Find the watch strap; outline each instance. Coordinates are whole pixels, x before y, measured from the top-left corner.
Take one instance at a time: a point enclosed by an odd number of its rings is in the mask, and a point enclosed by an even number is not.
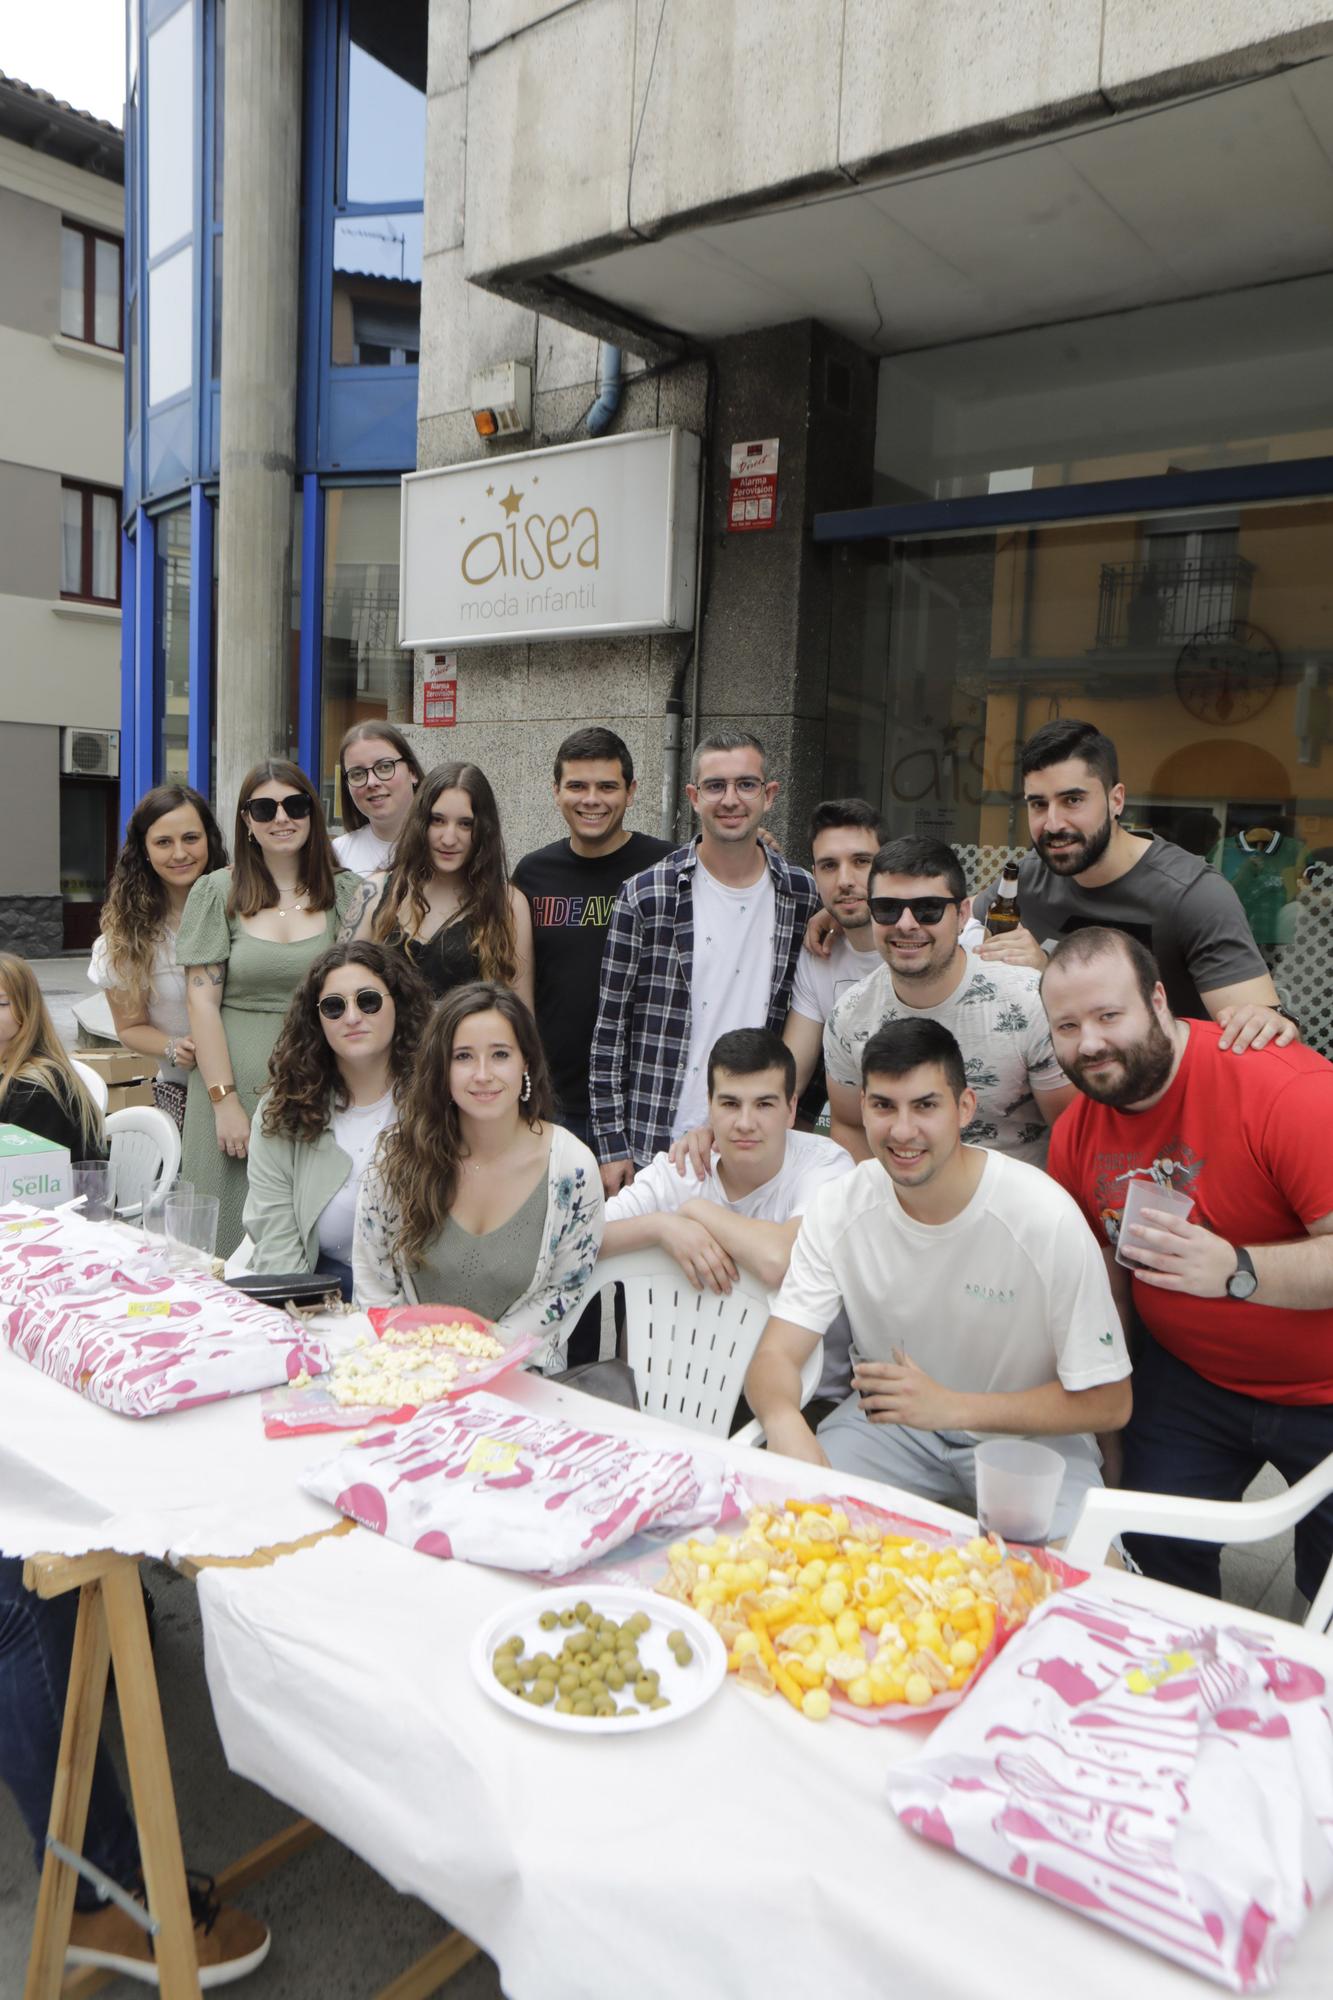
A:
[[[221,1104],[229,1094],[235,1094],[236,1088],[234,1081],[222,1084],[208,1086],[208,1094],[214,1105]]]
[[[1236,1269],[1227,1282],[1227,1295],[1233,1299],[1245,1300],[1251,1297],[1257,1288],[1258,1283],[1256,1270],[1248,1250],[1241,1246],[1233,1246],[1237,1261]]]

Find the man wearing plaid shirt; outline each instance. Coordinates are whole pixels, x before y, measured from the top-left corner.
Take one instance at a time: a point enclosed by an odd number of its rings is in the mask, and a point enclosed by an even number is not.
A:
[[[700,822],[700,837],[624,882],[613,910],[602,959],[600,1001],[590,1060],[591,1127],[607,1196],[615,1193],[675,1137],[706,1119],[708,1052],[719,1035],[738,1028],[766,1026],[781,1035],[806,924],[820,904],[813,877],[758,841],[761,822],[777,793],[778,782],[767,778],[763,746],[749,733],[731,729],[710,735],[696,747],[687,794]]]

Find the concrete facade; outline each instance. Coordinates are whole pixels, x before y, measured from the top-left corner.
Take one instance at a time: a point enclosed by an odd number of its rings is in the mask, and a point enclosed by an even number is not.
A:
[[[62,827],[61,729],[119,730],[119,611],[114,605],[79,602],[61,595],[62,486],[67,480],[119,493],[122,472],[123,368],[121,353],[66,336],[61,330],[61,222],[81,224],[118,238],[123,232],[123,194],[119,179],[119,133],[97,121],[56,110],[54,142],[38,148],[25,137],[27,113],[42,117],[41,96],[6,81],[0,96],[0,376],[6,387],[0,402],[0,637],[0,795],[5,801],[5,838],[0,856],[0,937],[7,947],[38,958],[63,950]],[[85,151],[100,164],[95,172],[78,163]]]

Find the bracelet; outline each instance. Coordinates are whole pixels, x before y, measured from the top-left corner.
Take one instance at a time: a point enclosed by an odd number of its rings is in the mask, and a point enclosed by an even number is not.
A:
[[[168,1038],[165,1043],[163,1053],[163,1061],[166,1067],[175,1068],[177,1060],[177,1046],[174,1039]]]

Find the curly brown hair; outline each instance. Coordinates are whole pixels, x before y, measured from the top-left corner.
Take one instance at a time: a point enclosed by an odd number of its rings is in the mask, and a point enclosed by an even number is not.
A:
[[[188,785],[169,783],[154,787],[138,801],[127,824],[124,842],[114,867],[102,911],[101,930],[107,946],[108,964],[117,986],[136,1007],[147,1003],[151,987],[154,955],[162,937],[168,910],[168,887],[154,869],[147,852],[147,838],[155,822],[186,805],[195,808],[206,835],[207,859],[202,874],[226,867],[228,856],[223,837],[207,800]]]
[[[374,922],[374,935],[385,940],[397,927],[414,936],[429,913],[423,893],[435,870],[428,839],[432,809],[443,791],[461,789],[472,802],[474,819],[471,846],[464,869],[464,897],[457,921],[467,923],[470,942],[483,980],[511,984],[516,974],[518,962],[506,858],[497,803],[491,785],[479,767],[465,762],[452,762],[433,768],[421,783],[396,848],[395,862]]]
[[[554,1093],[534,1018],[525,1004],[510,988],[499,983],[477,981],[450,991],[434,1008],[414,1062],[414,1089],[400,1109],[399,1120],[382,1141],[380,1163],[387,1192],[399,1215],[399,1253],[410,1267],[418,1266],[443,1229],[454,1203],[463,1141],[460,1113],[450,1090],[449,1075],[455,1039],[464,1020],[491,1009],[501,1014],[512,1028],[530,1083],[530,1093],[518,1112],[534,1131],[554,1118]]]
[[[374,942],[356,941],[331,946],[314,961],[292,999],[269,1060],[269,1084],[261,1125],[267,1135],[284,1134],[295,1141],[314,1142],[329,1125],[333,1111],[346,1109],[350,1100],[347,1087],[321,1023],[317,1005],[325,982],[331,973],[347,965],[362,967],[377,978],[387,990],[395,1007],[395,1027],[389,1050],[389,1069],[393,1099],[400,1113],[416,1071],[416,1056],[434,1003],[430,988],[404,956]]]
[[[257,840],[253,839],[244,813],[251,797],[261,784],[274,781],[306,794],[311,800],[310,831],[303,850],[301,883],[310,911],[328,911],[335,903],[334,879],[338,869],[318,791],[303,770],[285,759],[266,759],[251,767],[242,782],[237,801],[232,882],[228,903],[228,916],[250,917],[279,904],[279,894]]]

